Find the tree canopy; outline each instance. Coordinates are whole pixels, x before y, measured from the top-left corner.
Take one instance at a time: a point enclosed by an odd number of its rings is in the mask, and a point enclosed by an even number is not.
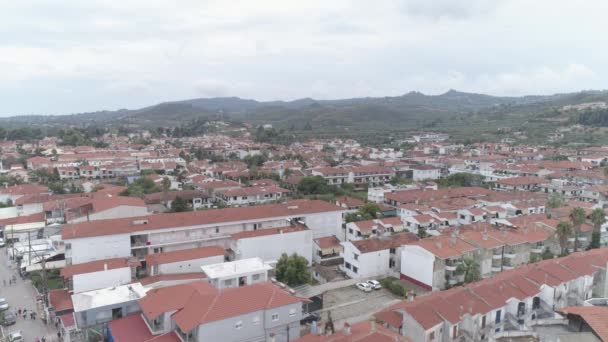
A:
[[[283,253],[276,266],[276,279],[290,286],[295,286],[307,283],[311,280],[311,275],[308,269],[308,261],[302,256],[295,253],[289,256],[285,253]]]

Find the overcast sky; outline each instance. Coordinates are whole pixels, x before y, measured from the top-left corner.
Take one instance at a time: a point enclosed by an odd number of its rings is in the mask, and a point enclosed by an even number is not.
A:
[[[400,95],[414,90],[436,95],[452,89],[500,95],[542,94],[607,88],[602,81],[608,79],[608,19],[608,1],[604,0],[385,0],[344,1],[340,0],[217,0],[116,0],[79,1],[9,0],[0,2],[0,115],[37,114],[62,114],[105,109],[136,108],[164,101],[201,97],[236,96],[261,100],[292,99],[310,97],[322,99],[351,97]]]

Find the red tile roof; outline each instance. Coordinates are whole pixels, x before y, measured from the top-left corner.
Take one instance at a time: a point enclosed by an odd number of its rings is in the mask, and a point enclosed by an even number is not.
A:
[[[329,237],[325,237],[314,239],[314,242],[322,249],[337,248],[341,248],[340,241],[336,236],[327,236]]]
[[[104,271],[104,269],[110,270],[114,269],[131,267],[131,264],[127,258],[114,258],[110,259],[98,260],[84,263],[68,265],[60,271],[61,276],[65,278],[69,278],[75,275],[89,273]]]
[[[163,253],[149,254],[145,256],[145,258],[147,265],[155,265],[171,263],[189,260],[201,259],[216,256],[222,256],[225,254],[225,250],[218,246],[208,246],[210,247],[205,247],[172,251]]]
[[[139,302],[145,315],[149,318],[155,318],[163,312],[178,310],[172,317],[181,330],[187,332],[199,325],[209,322],[221,320],[259,310],[275,308],[308,300],[293,296],[271,283],[266,282],[235,288],[224,289],[220,291],[214,288],[210,284],[202,282],[195,282],[186,284],[167,287],[150,291]]]
[[[192,226],[206,224],[213,224],[279,217],[295,217],[307,214],[338,211],[342,213],[343,209],[327,202],[316,200],[296,200],[278,204],[273,204],[258,206],[219,209],[189,212],[150,215],[141,217],[100,220],[85,222],[64,226],[61,237],[65,240],[79,238],[118,234],[127,234],[139,231],[155,230],[176,227]]]
[[[416,243],[420,239],[415,234],[408,232],[404,232],[400,233],[394,234],[388,237],[366,239],[362,240],[354,241],[350,241],[360,252],[365,253],[374,252],[376,251],[399,247],[403,245],[412,244]]]
[[[49,290],[49,299],[50,305],[54,308],[56,312],[62,311],[73,310],[73,305],[70,293],[64,289]]]
[[[565,314],[569,316],[573,315],[581,317],[591,328],[596,335],[603,341],[608,341],[608,307],[602,306],[580,306],[576,307],[568,307],[556,310],[560,313]]]

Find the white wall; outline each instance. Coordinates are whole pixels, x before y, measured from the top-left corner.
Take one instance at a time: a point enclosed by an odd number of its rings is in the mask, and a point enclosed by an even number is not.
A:
[[[69,219],[71,224],[72,223],[84,222],[88,220],[96,220],[111,219],[143,216],[147,215],[148,211],[146,206],[141,207],[139,206],[119,206],[110,209],[95,213],[90,214],[87,219],[87,215],[73,219]]]
[[[433,287],[433,276],[435,255],[418,246],[403,246],[403,249],[401,253],[401,274],[407,276],[430,286]]]
[[[324,212],[326,213],[311,214],[305,215],[305,222],[308,228],[313,231],[313,238],[317,238],[335,235],[341,240],[343,240],[342,227],[342,212]]]
[[[344,263],[341,268],[351,278],[362,278],[386,275],[391,271],[389,267],[390,253],[389,249],[371,252],[362,254],[353,244],[349,242],[343,243],[344,251],[342,254],[344,259]],[[346,263],[351,265],[350,269],[346,268]],[[354,257],[354,254],[359,255],[356,261]],[[358,268],[356,273],[354,267]]]
[[[127,267],[108,270],[75,275],[73,277],[73,289],[74,293],[77,293],[127,284],[131,282],[131,269]]]
[[[194,272],[201,272],[200,267],[206,265],[215,264],[224,262],[224,255],[219,255],[215,256],[197,259],[183,261],[171,263],[162,264],[153,266],[155,269],[153,275],[162,274],[191,273]]]
[[[310,265],[312,261],[313,246],[312,245],[312,231],[308,230],[294,232],[281,234],[275,234],[236,240],[235,245],[235,249],[236,259],[244,259],[256,257],[260,257],[265,261],[274,260],[278,260],[283,252],[289,255],[295,253],[306,258]]]
[[[131,257],[130,234],[119,234],[117,235],[109,235],[85,238],[66,240],[66,243],[71,243],[71,250],[72,264],[78,264],[98,260],[122,257]]]

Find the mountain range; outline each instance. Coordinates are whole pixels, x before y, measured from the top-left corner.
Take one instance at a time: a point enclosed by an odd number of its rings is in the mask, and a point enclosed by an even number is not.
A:
[[[305,126],[325,130],[362,127],[369,128],[415,128],[427,125],[436,126],[457,120],[472,120],[520,116],[524,118],[568,105],[594,101],[608,101],[608,91],[590,91],[540,96],[502,97],[451,90],[439,95],[426,95],[419,92],[410,92],[401,96],[356,98],[333,100],[318,100],[307,98],[290,101],[259,101],[234,97],[202,98],[162,103],[139,109],[131,110],[104,111],[65,115],[34,115],[0,118],[0,123],[10,126],[30,125],[37,126],[73,125],[81,126],[91,124],[116,125],[131,125],[145,127],[178,125],[193,119],[202,118],[230,120],[253,124],[263,124],[268,123],[281,127],[299,129]]]

